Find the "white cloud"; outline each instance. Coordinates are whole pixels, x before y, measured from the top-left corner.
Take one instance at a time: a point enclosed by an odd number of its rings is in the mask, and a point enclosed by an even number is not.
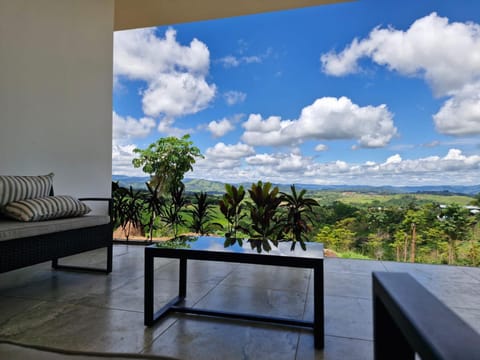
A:
[[[137,120],[129,116],[125,118],[120,116],[114,112],[112,113],[113,129],[113,139],[117,142],[127,142],[134,138],[140,138],[148,136],[156,125],[155,121],[153,119],[145,117]]]
[[[211,132],[214,137],[220,137],[231,131],[235,129],[235,127],[230,120],[229,120],[225,118],[220,121],[212,121],[208,124],[207,129]]]
[[[257,154],[253,156],[246,158],[246,162],[250,165],[256,166],[271,165],[278,165],[280,160],[280,159],[272,154],[265,153],[263,154]]]
[[[163,74],[155,81],[151,83],[149,87],[143,94],[142,104],[143,110],[147,115],[154,116],[164,115],[168,117],[177,117],[183,115],[196,113],[204,109],[215,95],[215,87],[208,84],[203,77],[198,77],[189,73],[172,73],[168,74]]]
[[[214,147],[206,149],[206,156],[210,159],[239,159],[255,153],[254,149],[250,146],[246,144],[240,143],[233,145],[227,145],[222,142],[219,142]]]
[[[460,136],[476,134],[480,134],[480,81],[474,85],[468,85],[445,102],[440,110],[433,117],[435,125],[438,131],[445,134],[456,136]]]
[[[183,137],[182,136],[187,134],[191,134],[195,132],[195,129],[191,128],[180,128],[173,126],[175,121],[173,118],[162,118],[159,122],[158,128],[157,128],[159,132],[164,134],[167,136]]]
[[[252,145],[268,145],[272,146],[289,145],[295,145],[309,139],[322,140],[349,139],[356,139],[361,147],[382,147],[388,144],[397,131],[393,122],[393,116],[388,110],[386,105],[360,107],[349,99],[345,97],[337,98],[325,97],[316,100],[313,104],[302,109],[301,114],[298,120],[283,120],[279,117],[270,117],[264,120],[259,114],[252,114],[243,125],[245,129],[242,139],[245,143]]]
[[[216,94],[216,84],[208,84],[206,77],[209,73],[210,55],[207,45],[194,38],[188,46],[183,46],[176,41],[176,31],[170,27],[166,32],[164,38],[157,37],[153,28],[114,32],[114,73],[116,81],[120,78],[145,81],[147,87],[142,93],[142,102],[144,114],[151,116],[164,116],[172,119],[178,116],[195,113],[207,107]]]
[[[246,98],[246,94],[242,92],[238,91],[228,91],[223,95],[227,104],[231,106],[231,105],[235,105],[235,104],[244,102]]]
[[[246,56],[238,57],[231,55],[229,55],[222,58],[218,59],[218,63],[219,62],[226,68],[238,67],[239,66],[243,64],[261,63],[263,62],[263,58],[259,56]]]
[[[246,158],[247,163],[253,166],[263,166],[267,165],[273,168],[279,173],[287,173],[292,172],[297,173],[306,169],[311,165],[311,158],[305,158],[301,155],[292,153],[288,154],[279,154],[259,154]]]
[[[400,155],[398,154],[391,156],[386,160],[385,164],[396,164],[401,163],[402,159]]]
[[[226,68],[237,67],[243,64],[261,63],[272,54],[272,49],[268,48],[265,53],[257,55],[246,55],[240,56],[228,55],[217,60],[220,63]],[[244,54],[244,50],[242,47],[239,52],[240,54]]]
[[[194,175],[204,178],[215,180],[221,179],[232,182],[251,182],[259,179],[276,183],[349,184],[366,185],[435,185],[458,184],[473,185],[478,184],[478,174],[480,170],[480,155],[467,155],[458,149],[450,149],[445,156],[431,156],[415,159],[403,159],[398,154],[390,156],[384,162],[367,161],[360,163],[351,163],[341,160],[326,162],[318,162],[313,158],[291,153],[259,154],[243,155],[251,151],[235,152],[236,156],[205,159],[200,166],[194,165]],[[224,143],[216,149],[215,153],[220,155],[225,149]]]
[[[195,172],[198,175],[203,178],[209,179],[213,177],[217,179],[224,178],[218,170],[231,170],[235,169],[235,172],[241,171],[242,161],[244,158],[255,153],[254,149],[252,147],[242,143],[238,143],[234,145],[227,145],[221,142],[210,148],[205,151],[205,158],[198,160],[194,166]]]
[[[245,142],[250,145],[256,146],[257,145],[275,146],[288,145],[295,145],[291,142],[294,140],[283,134],[283,130],[293,122],[289,120],[283,120],[277,116],[272,116],[264,120],[260,114],[251,114],[247,120],[242,125],[245,129],[245,131],[241,138]]]
[[[133,168],[132,161],[135,156],[133,150],[138,147],[134,144],[122,145],[114,143],[112,149],[112,173],[116,175],[141,176],[145,176],[142,170],[138,168]]]
[[[236,67],[240,65],[240,60],[238,60],[235,56],[229,55],[219,59],[218,61],[223,64],[224,67],[228,68],[232,67]]]
[[[315,148],[314,150],[320,152],[322,152],[328,150],[328,146],[324,144],[318,144]]]
[[[480,98],[478,94],[480,87],[480,24],[472,23],[449,22],[448,18],[438,16],[435,12],[417,20],[405,31],[388,28],[374,28],[367,38],[361,40],[355,39],[339,53],[332,51],[321,56],[322,68],[325,73],[336,76],[341,76],[361,71],[358,61],[362,58],[369,58],[376,63],[404,75],[421,77],[429,84],[436,95],[450,97],[434,117],[434,121],[439,132],[458,136],[480,134]]]

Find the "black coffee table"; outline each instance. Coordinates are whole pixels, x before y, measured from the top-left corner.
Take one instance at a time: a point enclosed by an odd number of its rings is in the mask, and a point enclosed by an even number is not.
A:
[[[302,250],[298,243],[294,251],[290,250],[291,243],[281,242],[278,247],[272,246],[272,251],[257,253],[257,249],[252,249],[249,243],[244,241],[243,246],[237,244],[224,248],[224,238],[200,237],[196,240],[174,248],[151,246],[145,248],[145,277],[144,300],[144,322],[146,326],[152,326],[159,320],[172,312],[176,312],[272,323],[289,326],[309,328],[313,329],[315,348],[324,349],[324,321],[323,244],[317,243],[307,243],[307,251]],[[314,283],[314,322],[286,318],[265,316],[254,314],[238,313],[188,307],[180,305],[184,300],[187,292],[187,260],[219,261],[226,262],[245,263],[313,269]],[[156,312],[154,308],[154,257],[165,258],[179,258],[179,294]]]

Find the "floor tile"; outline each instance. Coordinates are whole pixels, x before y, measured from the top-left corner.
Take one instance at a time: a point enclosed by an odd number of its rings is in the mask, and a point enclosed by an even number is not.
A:
[[[301,319],[304,312],[306,297],[306,293],[290,291],[275,290],[257,287],[227,286],[220,284],[194,306],[196,307],[216,310],[255,314],[278,317],[286,317],[290,318]]]
[[[371,341],[350,338],[331,336],[325,336],[325,348],[322,350],[318,350],[314,348],[313,336],[307,333],[301,332],[300,339],[296,357],[297,360],[346,360],[368,360],[373,359],[373,342]]]
[[[145,353],[161,354],[176,357],[182,359],[211,360],[262,359],[289,360],[294,359],[299,335],[298,330],[292,330],[281,327],[276,327],[256,324],[250,325],[244,322],[238,323],[230,320],[208,319],[201,317],[183,316],[154,341],[151,347],[145,349]]]
[[[252,264],[242,264],[235,268],[221,283],[225,285],[232,285],[256,287],[280,290],[285,290],[301,292],[307,292],[308,282],[312,272],[311,269],[284,267],[277,267]]]
[[[114,245],[114,270],[110,275],[52,270],[49,262],[0,274],[0,337],[30,343],[76,350],[131,352],[142,352],[174,356],[184,359],[372,359],[372,324],[371,271],[393,271],[408,272],[475,329],[480,332],[480,270],[476,268],[329,258],[325,259],[325,350],[314,350],[312,331],[268,324],[190,315],[171,314],[150,328],[143,325],[144,264],[144,246]],[[263,266],[217,262],[189,261],[186,305],[205,308],[313,320],[312,270],[308,269]],[[154,266],[155,307],[159,308],[178,293],[178,259],[155,259]],[[86,265],[103,264],[105,251],[99,250],[72,257],[66,261]]]

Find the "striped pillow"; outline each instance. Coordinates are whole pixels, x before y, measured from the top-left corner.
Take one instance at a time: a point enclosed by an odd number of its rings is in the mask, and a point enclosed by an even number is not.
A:
[[[51,174],[40,176],[0,176],[0,207],[1,207],[11,202],[20,200],[45,197],[49,195],[52,188],[54,173],[49,173]]]
[[[24,200],[8,203],[3,209],[3,213],[7,216],[16,220],[27,222],[48,220],[60,218],[81,216],[88,213],[92,210],[86,205],[80,201],[70,196],[51,196],[40,198]]]

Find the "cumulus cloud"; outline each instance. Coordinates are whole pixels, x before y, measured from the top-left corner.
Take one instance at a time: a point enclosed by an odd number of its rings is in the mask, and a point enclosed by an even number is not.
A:
[[[140,138],[148,136],[156,125],[155,121],[151,118],[145,117],[137,120],[129,116],[125,117],[119,116],[114,110],[112,114],[113,128],[113,139],[118,142],[127,142],[134,138]]]
[[[388,144],[397,131],[393,121],[393,116],[385,105],[361,107],[345,97],[338,98],[324,97],[317,100],[312,104],[302,109],[300,117],[295,120],[283,120],[279,117],[274,116],[264,119],[258,114],[252,114],[243,125],[245,131],[241,140],[250,145],[268,145],[272,146],[295,145],[310,139],[317,140],[356,139],[360,147],[382,147]]]
[[[199,77],[189,73],[171,73],[169,74],[163,74],[155,81],[151,82],[148,88],[143,94],[142,104],[144,113],[151,116],[159,116],[163,114],[168,117],[177,117],[183,115],[196,113],[205,108],[213,98],[215,94],[215,86],[209,85],[203,77]]]
[[[478,174],[480,170],[480,155],[466,155],[461,150],[453,148],[449,150],[445,156],[431,156],[415,159],[403,159],[398,153],[389,157],[382,162],[368,161],[361,163],[351,163],[341,160],[326,162],[319,162],[313,158],[294,153],[257,154],[243,155],[251,151],[240,152],[235,151],[236,156],[215,158],[214,161],[203,161],[200,167],[194,166],[194,174],[201,177],[214,180],[221,178],[231,182],[249,182],[253,179],[260,179],[277,183],[347,184],[370,185],[431,185],[462,184],[469,185],[478,184]],[[216,149],[215,153],[220,155],[227,145],[223,144]]]
[[[480,134],[480,81],[476,84],[472,85],[467,85],[444,103],[440,110],[433,117],[436,128],[439,132],[450,135],[457,136],[466,136],[474,134]]]
[[[246,158],[247,163],[253,166],[266,166],[275,167],[276,171],[283,173],[297,173],[300,171],[304,171],[309,168],[312,162],[310,158],[306,158],[299,154],[289,153],[291,154],[284,154],[281,153],[277,154],[259,154]]]
[[[246,144],[240,143],[233,145],[227,145],[222,142],[219,142],[214,147],[206,149],[206,156],[211,159],[240,159],[247,156],[255,153],[254,149],[250,146]]]
[[[132,161],[135,156],[133,151],[137,146],[133,144],[124,145],[118,144],[114,142],[112,148],[112,173],[115,175],[142,176],[146,176],[145,175],[142,170],[137,168],[133,168]]]
[[[415,21],[406,31],[378,27],[372,30],[366,39],[355,39],[340,52],[332,51],[321,56],[322,69],[325,73],[335,76],[341,76],[360,71],[359,59],[368,58],[380,65],[404,75],[421,77],[430,85],[435,95],[449,97],[438,113],[434,115],[434,121],[438,131],[446,134],[458,136],[480,134],[480,118],[479,114],[480,100],[478,94],[480,84],[480,25],[472,22],[449,22],[448,18],[438,16],[436,12]]]
[[[208,124],[207,129],[211,132],[214,137],[220,137],[231,131],[235,129],[235,127],[229,119],[223,118],[225,119],[223,119],[219,121],[212,121]]]
[[[314,150],[318,152],[322,152],[328,150],[328,146],[324,144],[318,144],[315,148]]]
[[[213,173],[217,180],[221,174],[218,170],[230,171],[234,169],[239,172],[241,171],[242,162],[244,158],[255,153],[254,149],[250,146],[242,143],[238,143],[234,145],[228,145],[222,142],[221,142],[210,148],[205,151],[205,157],[197,161],[194,167],[196,174],[203,178],[211,179]],[[226,179],[230,178],[230,174]]]
[[[244,102],[246,98],[246,94],[242,92],[238,91],[228,91],[223,95],[227,104],[231,106],[236,104]]]
[[[142,100],[143,110],[146,115],[154,117],[162,116],[173,119],[178,116],[195,113],[207,107],[216,94],[216,86],[207,82],[206,78],[208,74],[210,61],[210,54],[206,45],[197,39],[193,39],[188,46],[180,45],[176,39],[176,31],[170,27],[166,32],[164,37],[157,37],[153,28],[114,32],[114,75],[117,82],[119,78],[144,81],[147,87],[142,92]]]

